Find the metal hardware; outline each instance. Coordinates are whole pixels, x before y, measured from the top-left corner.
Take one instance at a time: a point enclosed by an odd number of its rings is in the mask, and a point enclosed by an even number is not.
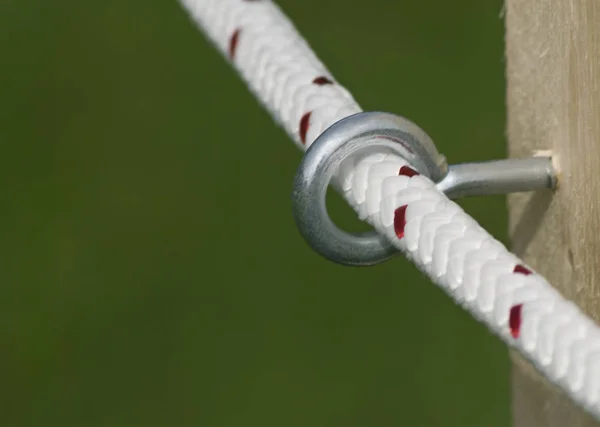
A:
[[[470,196],[504,194],[537,190],[544,188],[556,188],[556,177],[550,157],[533,157],[531,158],[495,160],[486,162],[466,163],[449,166],[447,175],[441,181],[436,184],[437,188],[445,193],[449,198],[454,199]]]
[[[404,158],[423,175],[437,183],[436,187],[452,198],[478,195],[501,194],[556,187],[556,177],[549,157],[537,157],[525,159],[510,159],[477,163],[467,163],[448,166],[445,157],[438,152],[433,142],[425,132],[416,125],[404,118],[392,114],[379,112],[363,112],[348,117],[334,124],[315,140],[304,156],[295,178],[292,197],[294,218],[301,235],[313,249],[328,259],[344,265],[363,266],[373,265],[385,261],[399,252],[382,236],[374,232],[355,234],[340,230],[333,222],[327,213],[325,201],[327,189],[330,182],[335,189],[340,189],[340,183],[331,182],[344,159],[365,151],[394,153]]]

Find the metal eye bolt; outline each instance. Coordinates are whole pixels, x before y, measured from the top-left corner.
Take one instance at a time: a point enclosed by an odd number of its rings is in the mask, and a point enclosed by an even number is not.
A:
[[[294,218],[301,234],[310,247],[329,260],[345,265],[360,266],[372,265],[385,261],[399,252],[382,236],[373,231],[361,234],[350,233],[337,228],[327,213],[325,199],[329,184],[339,190],[340,183],[331,181],[345,159],[362,151],[394,153],[404,158],[421,174],[436,182],[438,188],[451,198],[479,195],[503,194],[555,187],[556,178],[550,157],[537,157],[522,159],[509,159],[476,163],[467,163],[448,166],[445,158],[437,150],[433,142],[425,132],[409,120],[389,113],[375,112],[362,112],[346,118],[333,125],[317,138],[304,155],[295,178],[292,197]]]

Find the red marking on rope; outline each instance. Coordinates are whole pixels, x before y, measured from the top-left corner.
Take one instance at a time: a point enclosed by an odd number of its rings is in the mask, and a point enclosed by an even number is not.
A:
[[[415,170],[413,169],[408,166],[402,166],[399,171],[398,175],[403,176],[411,177],[420,174]]]
[[[404,233],[406,222],[406,213],[407,205],[403,205],[395,210],[394,217],[394,230],[398,239],[402,239],[404,237]]]
[[[522,308],[523,304],[519,304],[511,307],[509,317],[509,326],[511,334],[514,339],[518,338],[520,334],[520,330],[522,319]]]
[[[229,45],[229,55],[230,59],[234,59],[238,43],[240,33],[240,29],[236,29],[230,38]]]
[[[532,274],[532,271],[520,264],[519,264],[515,266],[513,270],[513,273],[519,274],[528,275]]]
[[[321,86],[326,85],[333,84],[333,81],[324,76],[319,76],[321,77],[318,77],[313,80],[313,84],[315,84]]]
[[[308,112],[303,115],[300,121],[299,128],[299,133],[301,141],[304,145],[306,142],[306,136],[309,128],[311,112]]]

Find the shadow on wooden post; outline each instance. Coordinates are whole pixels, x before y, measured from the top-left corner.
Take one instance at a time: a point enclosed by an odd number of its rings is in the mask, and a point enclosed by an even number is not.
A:
[[[538,150],[552,150],[559,163],[559,188],[551,198],[543,195],[516,194],[509,197],[509,219],[513,250],[547,279],[568,298],[575,301],[588,315],[597,320],[600,314],[600,183],[597,179],[600,161],[600,3],[596,0],[506,0],[507,105],[509,156],[526,157]],[[531,366],[517,355],[513,353],[512,394],[513,427],[574,427],[599,425],[535,372]]]

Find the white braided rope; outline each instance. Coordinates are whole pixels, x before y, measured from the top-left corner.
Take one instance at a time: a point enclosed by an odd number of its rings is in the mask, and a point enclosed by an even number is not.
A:
[[[430,180],[422,176],[399,172],[408,162],[391,154],[373,153],[345,162],[338,175],[346,198],[362,219],[369,222],[436,284],[442,288],[461,306],[486,325],[505,342],[528,358],[544,376],[564,390],[571,398],[600,420],[600,328],[572,303],[564,299],[545,279],[528,268],[459,207],[436,188]],[[341,119],[361,110],[348,91],[338,84],[278,7],[269,0],[180,0],[200,27],[221,51],[226,54],[255,94],[300,147],[304,150],[327,128]]]

